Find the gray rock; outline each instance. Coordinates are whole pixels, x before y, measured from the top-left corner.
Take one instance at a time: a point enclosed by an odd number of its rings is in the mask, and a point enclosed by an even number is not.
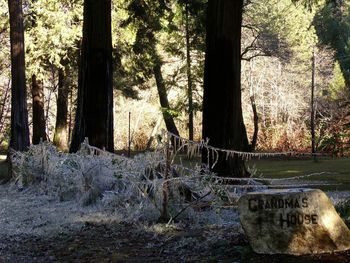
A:
[[[256,253],[267,254],[290,254],[295,255],[336,252],[350,249],[350,231],[337,213],[328,197],[321,190],[313,189],[287,189],[279,190],[275,189],[249,193],[243,196],[239,200],[239,208],[240,220],[243,228],[253,249]]]

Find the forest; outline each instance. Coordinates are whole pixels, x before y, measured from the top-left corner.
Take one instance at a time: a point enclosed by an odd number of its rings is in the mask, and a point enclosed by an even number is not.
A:
[[[311,151],[311,126],[314,128],[314,151],[341,156],[348,155],[348,118],[349,48],[349,8],[346,2],[321,1],[310,9],[301,3],[268,0],[270,1],[245,1],[244,6],[241,39],[241,77],[242,111],[251,150],[262,151]],[[164,128],[173,133],[190,140],[202,138],[203,84],[204,80],[206,1],[194,0],[190,1],[161,1],[155,4],[144,1],[112,1],[111,10],[105,10],[105,16],[109,12],[111,28],[97,24],[90,26],[107,29],[102,34],[110,34],[109,45],[111,85],[108,95],[111,99],[96,96],[91,104],[95,105],[93,111],[110,111],[114,120],[112,127],[113,147],[102,145],[108,149],[128,150],[129,111],[131,118],[131,150],[142,151],[152,147],[152,137]],[[25,57],[25,77],[20,75],[28,93],[26,97],[30,142],[34,144],[46,139],[63,150],[76,150],[81,140],[75,144],[73,132],[76,116],[80,117],[77,108],[80,103],[78,98],[79,74],[84,74],[79,61],[82,54],[83,1],[37,1],[23,1],[23,22]],[[10,35],[10,18],[7,3],[3,0],[1,4],[1,57],[0,98],[1,148],[5,153],[10,144],[11,82]],[[95,67],[87,82],[96,85],[102,85]],[[91,43],[92,48],[99,48],[100,43]],[[220,113],[219,102],[213,111]],[[311,124],[311,109],[315,118]],[[311,103],[313,77],[313,99]],[[102,108],[109,103],[108,110]],[[217,86],[221,84],[217,78]]]
[[[346,225],[350,226],[350,169],[348,162],[350,151],[350,3],[346,0],[161,0],[0,0],[0,210],[3,214],[0,222],[0,262],[55,262],[80,260],[90,262],[140,262],[135,250],[141,249],[149,262],[164,262],[164,250],[169,252],[169,262],[204,262],[210,253],[213,259],[207,262],[225,262],[229,258],[244,262],[272,262],[270,257],[260,258],[252,252],[245,252],[249,242],[239,222],[238,200],[250,191],[300,187],[317,188],[325,190]],[[130,244],[118,244],[123,253],[114,252],[107,255],[105,249],[115,246],[105,239],[96,238],[112,232],[112,240],[129,236]],[[305,258],[291,258],[292,262],[314,262],[313,256]],[[61,246],[46,233],[60,233]],[[16,242],[15,231],[29,235]],[[28,242],[33,236],[38,237],[37,248]],[[136,243],[138,235],[146,240],[147,245]],[[223,251],[213,245],[219,240],[223,241]],[[25,248],[22,254],[14,255],[20,244]],[[93,257],[89,259],[92,245],[98,247]],[[202,244],[190,252],[191,242]],[[317,222],[316,216],[310,214],[309,222]],[[205,230],[216,238],[207,239]],[[349,252],[335,259],[350,257]],[[277,256],[276,263],[285,260]],[[72,239],[77,234],[81,240]],[[42,248],[49,246],[48,253]]]

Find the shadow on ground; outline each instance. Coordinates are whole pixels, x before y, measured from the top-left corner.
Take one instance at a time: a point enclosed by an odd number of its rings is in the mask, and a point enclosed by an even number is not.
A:
[[[73,231],[49,237],[31,236],[13,236],[1,237],[0,244],[0,262],[101,262],[210,262],[275,263],[334,262],[350,262],[350,252],[344,253],[296,257],[283,255],[259,255],[252,252],[243,235],[236,235],[223,232],[218,229],[217,235],[222,235],[222,239],[218,240],[214,243],[210,243],[206,230],[196,230],[186,231],[182,229],[174,229],[161,234],[146,229],[140,226],[116,224],[93,224],[87,223],[78,231]]]

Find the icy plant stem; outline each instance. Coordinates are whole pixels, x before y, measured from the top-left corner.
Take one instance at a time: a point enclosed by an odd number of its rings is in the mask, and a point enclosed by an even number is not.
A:
[[[169,218],[168,209],[169,189],[169,184],[168,177],[169,179],[170,161],[170,148],[169,150],[170,144],[170,137],[168,134],[167,138],[166,149],[166,164],[164,177],[163,190],[163,196],[162,211],[161,216],[159,219],[159,221],[166,222],[168,222],[170,217]]]

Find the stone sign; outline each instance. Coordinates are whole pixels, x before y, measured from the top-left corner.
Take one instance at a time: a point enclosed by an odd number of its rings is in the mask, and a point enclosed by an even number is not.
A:
[[[333,205],[327,196],[321,190],[313,189],[301,189],[277,190],[266,190],[259,192],[251,192],[243,196],[239,200],[239,208],[240,220],[243,228],[253,249],[256,253],[269,254],[291,254],[296,255],[320,253],[326,253],[338,251],[342,251],[350,249],[350,231],[335,210]]]

